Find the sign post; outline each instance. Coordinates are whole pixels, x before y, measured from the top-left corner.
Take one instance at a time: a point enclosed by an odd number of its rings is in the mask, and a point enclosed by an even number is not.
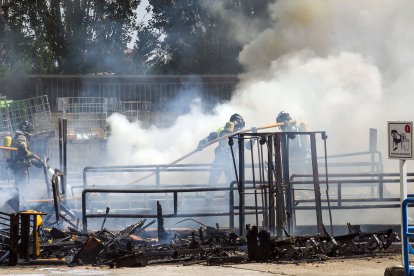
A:
[[[413,146],[412,138],[412,132],[413,122],[392,122],[388,121],[388,155],[389,159],[399,159],[400,181],[400,199],[401,207],[403,202],[407,197],[407,165],[406,160],[413,159],[413,154],[412,150]],[[401,218],[401,241],[403,237],[402,217]],[[402,249],[402,261],[404,266],[404,259],[403,248]]]

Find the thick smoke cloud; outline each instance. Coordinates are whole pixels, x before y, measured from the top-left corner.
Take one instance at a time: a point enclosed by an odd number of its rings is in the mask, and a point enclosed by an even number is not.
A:
[[[407,33],[407,27],[413,23],[409,12],[414,7],[410,1],[322,1],[294,0],[292,1],[278,1],[269,7],[273,21],[270,28],[258,34],[255,40],[245,46],[239,57],[241,62],[248,71],[241,86],[246,92],[242,93],[242,98],[261,90],[264,85],[268,96],[272,97],[277,105],[282,105],[292,113],[306,119],[314,130],[328,130],[330,150],[336,152],[366,150],[368,141],[368,127],[378,128],[379,147],[386,156],[386,122],[392,120],[412,120],[410,104],[412,81],[412,66],[414,57],[411,53],[413,35]]]
[[[329,137],[329,154],[356,151],[364,151],[368,149],[368,132],[370,127],[379,129],[379,147],[386,155],[386,120],[411,120],[411,114],[408,99],[410,91],[412,71],[409,66],[413,61],[409,46],[413,36],[404,32],[410,24],[412,20],[407,11],[414,5],[407,1],[329,1],[290,0],[292,1],[278,1],[268,7],[271,20],[268,24],[268,28],[256,33],[255,37],[246,37],[250,42],[245,45],[239,57],[240,61],[246,69],[246,73],[240,76],[240,82],[233,98],[230,102],[216,107],[212,115],[204,115],[200,109],[193,108],[192,112],[179,118],[174,126],[168,129],[157,129],[143,130],[136,125],[134,126],[139,135],[129,135],[136,145],[128,151],[127,158],[121,161],[119,155],[113,154],[118,163],[138,164],[152,162],[167,163],[194,149],[201,138],[225,123],[233,112],[238,112],[244,116],[248,126],[256,126],[272,123],[277,113],[281,110],[289,112],[297,119],[307,121],[312,130],[327,130]],[[229,25],[234,28],[239,25],[243,30],[234,29],[234,33],[243,34],[245,24],[233,24]],[[116,118],[110,119],[114,136],[121,127],[113,125]],[[212,11],[219,10],[215,5]]]
[[[190,113],[180,117],[173,127],[166,129],[153,128],[146,130],[140,128],[139,123],[131,124],[117,114],[109,120],[114,134],[110,139],[110,149],[116,164],[168,163],[194,149],[199,141],[211,131],[223,125],[232,113],[237,112],[243,115],[248,126],[258,126],[273,123],[278,112],[282,110],[289,112],[294,118],[307,121],[312,130],[326,130],[328,135],[328,154],[367,151],[369,128],[378,128],[378,146],[384,157],[387,172],[398,171],[397,161],[387,159],[387,121],[413,119],[411,104],[414,85],[412,48],[414,35],[408,31],[413,23],[412,11],[414,3],[407,0],[332,1],[320,0],[287,0],[273,2],[269,7],[271,21],[266,24],[267,28],[246,33],[246,24],[235,24],[234,20],[230,21],[231,33],[238,34],[237,39],[246,43],[238,58],[246,70],[240,77],[240,82],[231,101],[215,107],[211,114],[205,115],[195,102]],[[210,162],[214,155],[212,149],[193,156],[188,162]],[[128,139],[124,144],[115,146],[112,139]],[[216,5],[212,10],[219,10]]]
[[[196,99],[191,106],[191,111],[187,114],[180,116],[172,127],[168,128],[162,128],[152,127],[148,129],[142,128],[140,122],[130,122],[123,116],[119,114],[113,115],[107,120],[111,127],[111,135],[109,138],[108,145],[110,157],[108,159],[118,165],[135,164],[166,164],[195,149],[199,140],[208,135],[210,131],[214,131],[225,123],[235,110],[228,104],[216,106],[215,110],[210,114],[203,114],[200,99]],[[212,157],[207,157],[207,162],[211,161]],[[204,154],[204,151],[199,154]]]

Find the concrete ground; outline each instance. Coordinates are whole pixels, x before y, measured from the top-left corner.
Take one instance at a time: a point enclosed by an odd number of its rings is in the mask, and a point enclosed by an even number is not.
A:
[[[337,275],[358,276],[374,276],[383,275],[387,267],[401,266],[401,255],[397,253],[389,253],[377,256],[347,259],[332,259],[320,262],[315,262],[311,263],[301,262],[296,264],[290,263],[259,263],[231,264],[219,266],[208,266],[200,264],[185,266],[181,264],[155,265],[150,265],[146,267],[128,268],[117,268],[111,269],[106,266],[99,267],[87,266],[69,267],[62,264],[46,265],[40,263],[36,265],[22,265],[15,267],[0,267],[0,275],[12,275],[16,276],[31,275],[43,276],[44,275],[76,275],[80,276],[87,275],[135,275],[139,274],[146,275],[191,276],[194,275],[200,276],[233,275],[272,275],[295,276],[333,276]]]

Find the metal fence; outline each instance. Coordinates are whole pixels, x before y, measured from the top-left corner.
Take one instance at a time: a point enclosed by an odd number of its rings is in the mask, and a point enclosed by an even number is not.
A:
[[[0,133],[9,133],[11,130],[11,123],[9,111],[9,107],[8,105],[9,101],[8,101],[6,96],[1,96],[0,94]]]
[[[29,121],[33,123],[34,130],[33,134],[49,134],[54,130],[49,102],[47,95],[19,100],[7,100],[4,96],[0,101],[0,136],[14,133],[20,124],[25,121]]]
[[[52,116],[47,95],[20,100],[12,100],[8,99],[4,96],[0,97],[0,142],[3,146],[3,140],[6,135],[13,135],[23,121],[29,121],[33,124],[34,130],[32,134],[34,135],[31,148],[38,154],[48,155],[48,138],[54,134],[55,128],[52,121]],[[7,161],[10,157],[10,152],[4,150],[0,152],[0,180],[10,180],[11,176],[10,170],[8,168]]]
[[[154,123],[154,115],[156,115],[152,112],[152,102],[148,101],[119,101],[117,104],[116,111],[122,114],[127,117],[129,121],[135,121],[139,120],[143,127],[148,127]]]
[[[61,117],[68,120],[68,140],[80,140],[101,139],[105,139],[106,127],[106,120],[110,114],[114,112],[117,100],[114,98],[86,97],[66,97],[64,98],[57,98],[57,111],[61,113]]]
[[[52,110],[56,110],[56,99],[66,97],[87,97],[116,98],[120,101],[131,101],[150,102],[153,111],[167,111],[172,101],[184,98],[188,101],[197,96],[202,97],[204,102],[213,104],[222,101],[230,99],[238,80],[236,75],[225,75],[179,76],[166,75],[162,76],[128,76],[106,75],[30,75],[28,78],[28,86],[35,90],[30,92],[39,95],[47,95],[51,102]]]

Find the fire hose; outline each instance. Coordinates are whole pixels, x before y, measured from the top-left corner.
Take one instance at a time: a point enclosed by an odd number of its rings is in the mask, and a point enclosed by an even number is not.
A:
[[[224,135],[207,143],[208,144],[204,145],[203,149],[213,144],[214,144],[223,139],[225,139],[238,134],[247,132],[252,131],[253,127],[249,129],[244,129]],[[168,164],[169,165],[174,165],[191,156],[200,151],[198,150],[200,149],[196,149],[192,151],[183,156]],[[259,127],[255,128],[258,130],[262,130],[277,127],[284,125],[284,123],[276,123],[274,124],[266,125]],[[129,183],[130,184],[135,184],[156,174],[157,173],[153,172]],[[291,121],[291,124],[297,123],[295,121]]]

